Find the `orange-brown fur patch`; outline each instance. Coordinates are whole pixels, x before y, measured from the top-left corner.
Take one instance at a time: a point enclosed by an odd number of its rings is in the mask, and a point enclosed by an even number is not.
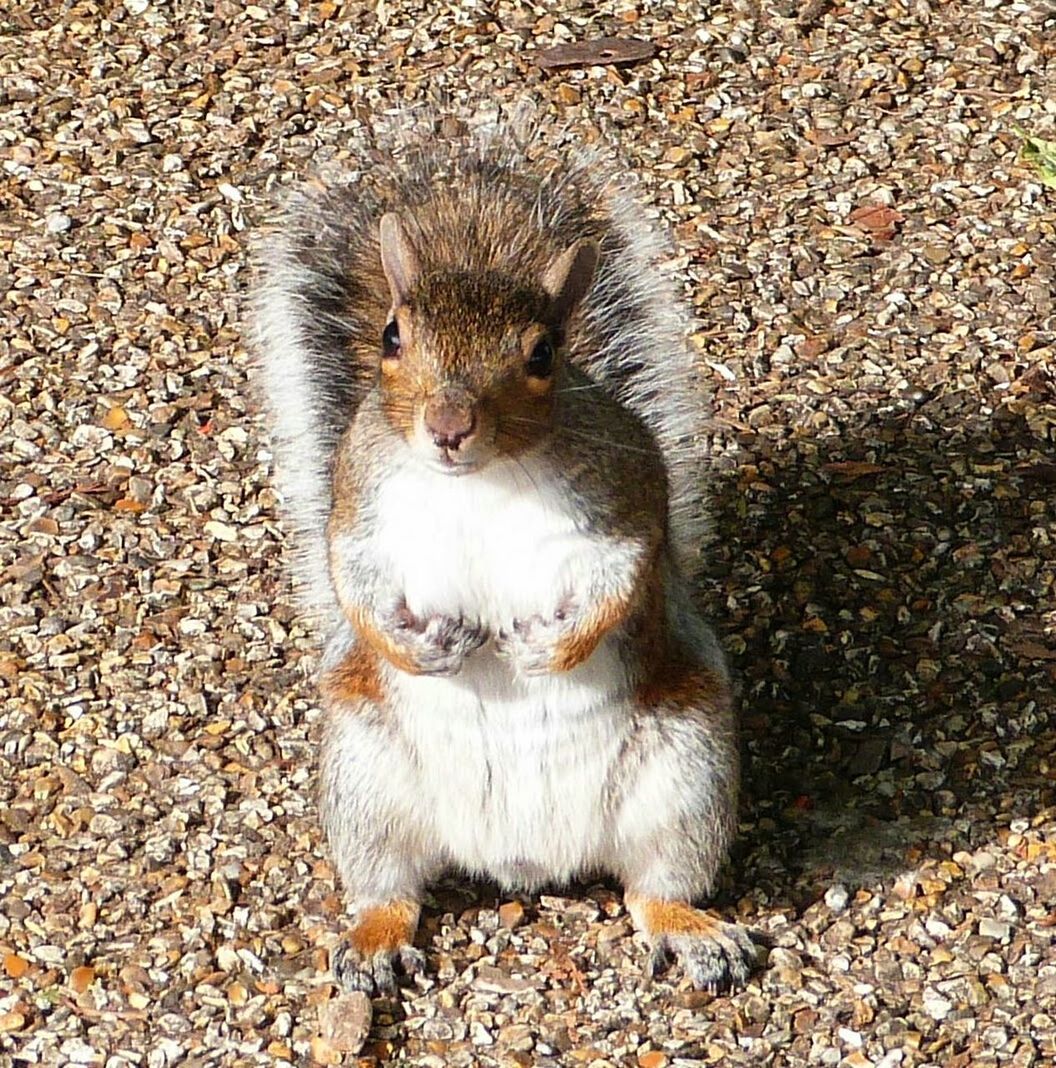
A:
[[[377,952],[398,950],[400,946],[411,943],[417,926],[420,908],[416,902],[404,900],[395,900],[362,911],[358,916],[356,924],[349,933],[348,940],[352,947],[364,958],[372,956]]]
[[[320,680],[320,691],[327,700],[348,702],[359,700],[381,701],[382,695],[378,667],[378,659],[374,650],[364,645],[357,645],[352,648],[337,665],[325,673]]]
[[[421,674],[420,669],[416,663],[408,658],[398,644],[374,626],[365,609],[353,609],[350,614],[350,620],[360,638],[379,654],[399,669],[410,674]]]
[[[647,898],[629,894],[626,898],[627,905],[636,923],[649,937],[654,939],[666,935],[695,935],[707,937],[714,937],[721,932],[722,922],[718,917],[696,908],[685,902]]]
[[[625,599],[611,598],[604,601],[579,624],[572,633],[558,643],[554,651],[553,668],[557,671],[568,671],[587,660],[608,632],[626,619],[633,603]]]
[[[638,645],[647,649],[655,646],[658,656],[663,645],[663,602],[660,572],[659,551],[662,533],[658,526],[652,534],[652,551],[642,565],[629,596],[608,598],[586,616],[570,635],[560,641],[555,650],[552,665],[553,671],[568,671],[587,660],[608,632],[627,621],[636,610],[635,639]]]
[[[728,684],[717,672],[682,659],[676,650],[671,650],[668,655],[654,665],[643,683],[638,687],[636,696],[639,704],[650,707],[665,706],[675,709],[723,709],[729,707],[730,693]]]

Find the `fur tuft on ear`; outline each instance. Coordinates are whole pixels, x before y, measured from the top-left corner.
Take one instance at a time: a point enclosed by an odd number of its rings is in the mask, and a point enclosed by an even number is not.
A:
[[[420,267],[417,254],[408,237],[402,221],[398,215],[390,212],[382,216],[379,227],[382,266],[390,287],[394,308],[404,304],[420,273]]]
[[[550,316],[555,325],[565,324],[590,288],[600,256],[599,246],[593,239],[585,238],[572,245],[554,261],[547,270],[542,281],[543,287],[551,298]]]

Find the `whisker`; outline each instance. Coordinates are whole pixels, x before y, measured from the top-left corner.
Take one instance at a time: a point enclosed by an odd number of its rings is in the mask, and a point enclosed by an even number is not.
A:
[[[559,426],[554,428],[554,433],[561,434],[566,434],[588,443],[603,445],[610,448],[645,456],[652,456],[656,454],[651,450],[630,445],[566,426]],[[522,423],[533,426],[544,427],[549,425],[538,420],[534,420],[526,417],[506,416],[503,421]]]
[[[543,501],[543,496],[541,491],[530,471],[524,463],[519,457],[514,457],[514,463],[523,473],[528,480],[535,492],[539,500]]]
[[[655,456],[655,451],[630,445],[567,427],[562,427],[559,432],[568,434],[585,442],[600,445],[630,453],[645,456]]]

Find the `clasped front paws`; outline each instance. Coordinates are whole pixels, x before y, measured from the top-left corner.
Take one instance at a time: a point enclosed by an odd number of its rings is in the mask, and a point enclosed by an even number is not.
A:
[[[562,651],[577,629],[578,615],[570,599],[566,597],[552,613],[515,619],[495,635],[496,654],[511,662],[520,675],[537,676],[565,670],[568,665],[562,663]]]
[[[443,676],[452,676],[459,672],[466,657],[488,639],[488,632],[479,622],[442,614],[417,616],[402,604],[382,619],[386,635],[397,649],[404,669],[416,674]]]

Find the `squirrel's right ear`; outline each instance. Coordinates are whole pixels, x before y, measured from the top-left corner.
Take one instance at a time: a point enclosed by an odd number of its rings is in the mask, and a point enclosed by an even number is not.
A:
[[[550,317],[555,324],[564,324],[589,290],[600,256],[600,250],[597,242],[589,238],[584,238],[572,245],[553,262],[543,277],[543,287],[551,298]]]
[[[386,213],[379,222],[382,266],[390,287],[394,307],[404,304],[420,273],[420,267],[417,254],[407,235],[401,219],[394,213]]]

